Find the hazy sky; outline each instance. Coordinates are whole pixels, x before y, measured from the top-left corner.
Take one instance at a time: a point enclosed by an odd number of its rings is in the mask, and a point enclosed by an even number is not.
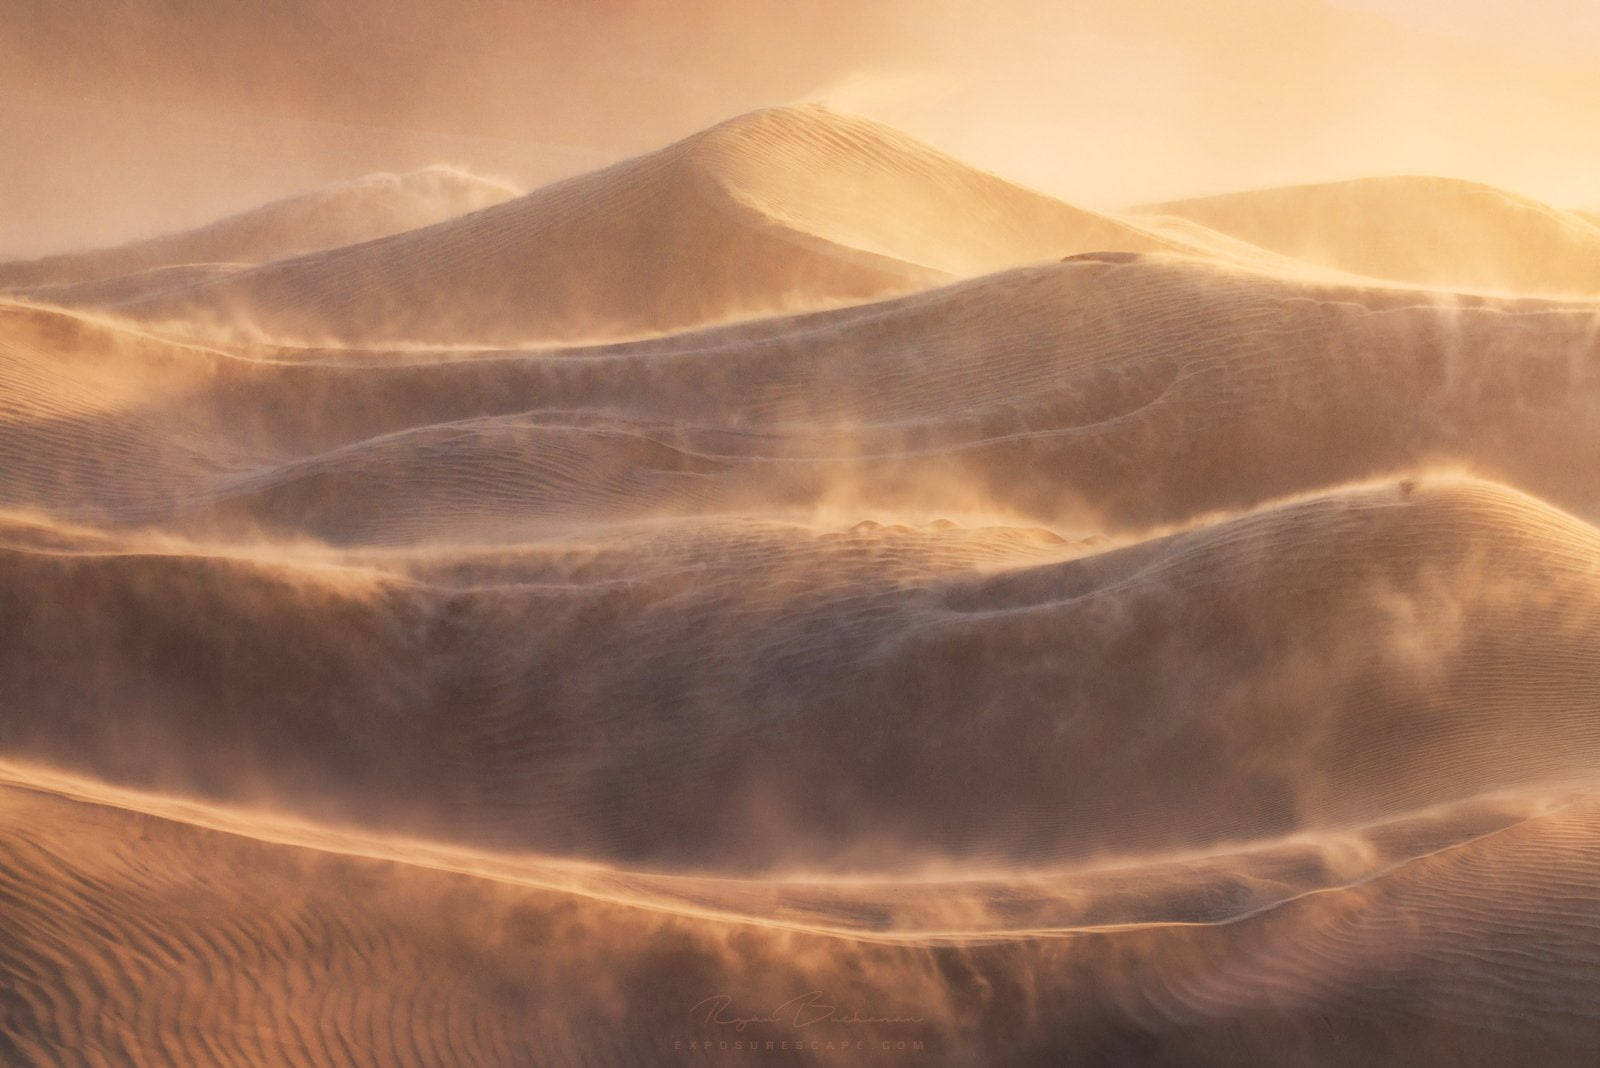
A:
[[[1345,6],[1364,8],[1413,25],[1457,34],[1541,46],[1553,45],[1600,56],[1600,0],[1336,0]]]
[[[1600,18],[1600,0],[1524,4],[1481,0],[1125,0],[1114,3],[1078,0],[1018,6],[1027,17],[977,19],[961,0],[928,0],[924,10],[940,10],[921,30],[936,42],[921,50],[923,77],[865,72],[837,100],[935,141],[942,147],[1059,195],[1103,207],[1238,189],[1379,174],[1438,174],[1495,183],[1565,206],[1600,204],[1600,63],[1568,46]]]
[[[188,0],[0,0],[0,213],[0,257],[98,244],[190,225],[329,181],[445,161],[532,185],[664,144],[731,115],[766,105],[815,99],[898,126],[978,165],[1086,205],[1106,208],[1200,194],[1371,174],[1432,173],[1491,182],[1566,206],[1600,206],[1600,0],[916,0],[475,0],[469,5],[395,4],[387,0],[285,0],[269,5]]]

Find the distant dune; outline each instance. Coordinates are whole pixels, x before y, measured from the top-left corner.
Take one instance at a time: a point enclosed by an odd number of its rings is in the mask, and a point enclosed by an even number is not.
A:
[[[157,339],[65,312],[0,307],[1,384],[20,418],[0,428],[7,499],[87,522],[178,524],[194,532],[261,529],[338,541],[518,538],[532,526],[710,512],[796,513],[912,509],[930,517],[977,509],[1071,529],[1136,530],[1421,466],[1461,466],[1505,479],[1592,518],[1600,514],[1596,360],[1600,315],[1596,305],[1502,301],[1321,285],[1160,257],[1119,262],[1089,259],[1007,272],[884,303],[620,345],[561,350],[366,354],[264,349],[249,357]]]
[[[1375,278],[1451,288],[1557,295],[1600,296],[1600,234],[1591,221],[1519,195],[1477,183],[1428,177],[1391,177],[1255,191],[1146,206],[1140,214],[1178,216],[1287,256]]]
[[[158,236],[111,248],[49,256],[41,259],[0,264],[0,290],[43,289],[38,298],[97,304],[128,299],[128,293],[85,287],[86,283],[198,265],[258,264],[301,253],[335,247],[420,227],[485,207],[518,195],[515,188],[440,165],[400,175],[377,174],[273,202],[192,230]]]
[[[1600,837],[1600,281],[1593,223],[1480,186],[1434,179],[1383,179],[1170,204],[1135,221],[1081,210],[981,173],[884,127],[807,106],[744,115],[658,152],[524,195],[448,170],[366,180],[136,245],[14,266],[0,319],[0,1062],[38,1064],[1292,1063],[1583,1064],[1600,1044]]]
[[[660,332],[723,319],[860,301],[1010,266],[1102,249],[1193,251],[1195,244],[1061,203],[968,167],[886,127],[813,107],[791,107],[746,115],[647,156],[552,186],[468,217],[407,234],[279,263],[167,297],[124,303],[117,310],[140,319],[251,325],[269,336],[365,343],[406,340],[504,343]]]

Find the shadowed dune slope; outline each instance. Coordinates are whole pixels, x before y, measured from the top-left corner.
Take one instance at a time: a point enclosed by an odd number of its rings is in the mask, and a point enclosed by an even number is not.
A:
[[[1240,1060],[1319,1063],[1335,1048],[1341,1062],[1584,1063],[1600,1034],[1592,1010],[1600,964],[1592,935],[1600,919],[1590,887],[1600,875],[1594,791],[1467,805],[1333,839],[1296,841],[1227,857],[1208,881],[1202,863],[978,881],[845,884],[688,881],[663,901],[648,878],[503,861],[487,869],[440,861],[435,851],[352,837],[299,845],[232,817],[220,827],[126,805],[128,798],[64,793],[8,770],[0,795],[0,889],[9,905],[0,945],[7,1022],[0,1049],[10,1063],[90,1064],[583,1063],[746,1063],[755,1055],[828,1063],[1238,1064]],[[1102,916],[1054,929],[998,928],[971,939],[948,934],[985,910],[1080,918],[1099,907]],[[1131,887],[1149,911],[1125,923],[1115,887]],[[778,909],[726,910],[751,895]],[[807,925],[806,901],[827,920],[825,929]],[[771,1017],[736,1029],[737,1017]]]
[[[135,278],[148,287],[160,278],[156,271],[202,264],[257,264],[293,255],[345,245],[436,223],[517,196],[517,191],[505,184],[446,167],[437,166],[403,174],[376,174],[270,203],[192,230],[163,235],[115,247],[0,264],[0,291],[35,290],[35,299],[87,303],[114,303],[148,291],[134,287]],[[127,276],[123,290],[85,285]]]
[[[251,355],[176,343],[56,310],[0,307],[0,452],[6,501],[87,522],[159,524],[199,533],[260,529],[345,542],[503,539],[553,524],[703,513],[961,514],[979,512],[1091,530],[1134,530],[1424,466],[1458,466],[1511,483],[1593,519],[1599,513],[1600,305],[1455,297],[1376,288],[1318,286],[1157,256],[1123,261],[1085,260],[1017,270],[884,303],[614,346],[542,351],[352,353],[262,349]]]
[[[1140,216],[1177,216],[1287,256],[1375,278],[1451,288],[1559,295],[1600,295],[1600,228],[1594,221],[1501,189],[1465,181],[1430,177],[1387,177],[1253,191],[1146,206]]]
[[[1191,244],[1062,203],[968,167],[886,127],[807,105],[751,113],[649,155],[554,185],[483,212],[415,232],[276,264],[166,298],[130,302],[121,310],[143,318],[253,325],[270,336],[362,342],[402,340],[504,342],[660,332],[720,319],[858,301],[1009,266],[1099,249],[1188,250]]]
[[[3,602],[14,631],[0,660],[9,751],[126,783],[148,784],[499,846],[722,870],[815,865],[857,870],[944,861],[1028,866],[1112,854],[1182,849],[1371,821],[1488,791],[1577,777],[1596,765],[1600,539],[1592,526],[1493,483],[1429,480],[1330,493],[1109,552],[1022,530],[937,525],[830,530],[738,520],[659,523],[501,549],[299,559],[229,555],[159,542],[74,544],[71,532],[18,520],[8,527]]]

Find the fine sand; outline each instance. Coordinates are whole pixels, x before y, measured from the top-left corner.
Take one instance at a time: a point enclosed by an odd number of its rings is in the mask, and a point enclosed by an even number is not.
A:
[[[129,294],[90,288],[85,284],[201,265],[251,265],[376,238],[425,226],[516,197],[518,191],[508,185],[441,165],[405,174],[377,174],[270,203],[196,229],[159,236],[111,248],[64,254],[0,265],[0,291],[36,291],[41,298],[57,302],[62,299],[111,303]]]
[[[806,105],[755,112],[638,159],[526,194],[446,169],[364,180],[131,246],[0,266],[0,613],[0,1062],[25,1064],[1586,1063],[1600,1044],[1600,432],[1600,229],[1576,214],[1445,179],[1384,179],[1190,201],[1121,217],[1086,211],[986,175],[882,126]]]
[[[1133,223],[1077,208],[977,171],[887,127],[813,106],[770,109],[737,118],[661,150],[432,227],[272,264],[171,292],[127,295],[109,302],[123,316],[275,337],[353,343],[408,341],[499,343],[656,333],[723,319],[853,303],[1012,266],[1102,249],[1194,251],[1196,235],[1168,236]]]
[[[1431,177],[1401,176],[1246,192],[1149,206],[1138,215],[1180,217],[1294,258],[1376,278],[1453,288],[1600,297],[1600,227],[1593,216],[1564,212],[1526,197],[1476,183]]]

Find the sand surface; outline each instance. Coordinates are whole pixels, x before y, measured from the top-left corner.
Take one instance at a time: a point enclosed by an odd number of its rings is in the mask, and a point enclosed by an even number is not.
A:
[[[1588,1063],[1600,1031],[1600,229],[1589,219],[1479,185],[1414,177],[1240,193],[1111,216],[999,180],[884,126],[811,105],[756,111],[649,154],[528,193],[448,168],[339,184],[162,238],[0,267],[0,1061],[25,1064]]]
[[[1009,267],[1101,249],[1239,254],[1228,238],[1203,232],[1175,236],[1064,203],[979,171],[884,126],[808,104],[747,114],[660,150],[437,225],[208,279],[180,289],[77,301],[71,292],[52,299],[106,306],[132,320],[314,343],[527,343],[660,333],[720,320],[856,303]],[[1250,248],[1243,255],[1265,260],[1269,254]]]
[[[421,227],[510,199],[520,192],[506,183],[440,166],[403,174],[376,174],[275,201],[191,230],[163,235],[110,248],[63,254],[6,265],[0,272],[0,291],[29,292],[44,300],[108,303],[129,299],[129,294],[87,289],[89,284],[130,276],[136,280],[161,271],[177,272],[203,265],[230,264],[254,265],[303,253],[346,245]]]
[[[1405,175],[1256,191],[1148,206],[1140,214],[1177,216],[1299,259],[1378,278],[1456,289],[1600,297],[1600,227],[1593,216],[1562,211],[1524,196],[1472,182]]]

